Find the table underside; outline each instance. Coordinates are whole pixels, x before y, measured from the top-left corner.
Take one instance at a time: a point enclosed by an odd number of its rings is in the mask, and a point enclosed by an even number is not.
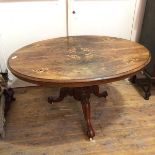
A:
[[[106,98],[108,94],[107,95],[107,91],[104,91],[100,93],[98,85],[92,85],[94,86],[78,87],[63,87],[60,89],[60,93],[58,97],[51,97],[53,96],[48,97],[48,102],[51,104],[55,102],[59,102],[63,100],[66,96],[73,96],[74,99],[80,101],[81,103],[84,116],[86,122],[87,130],[87,135],[90,139],[91,140],[95,136],[95,132],[92,125],[91,120],[91,108],[89,100],[90,99],[90,95],[93,94],[97,96],[98,97],[102,97]]]

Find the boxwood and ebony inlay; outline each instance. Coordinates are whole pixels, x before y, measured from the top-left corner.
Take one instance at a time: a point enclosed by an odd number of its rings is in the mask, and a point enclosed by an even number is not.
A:
[[[91,122],[90,106],[89,97],[90,99],[90,94],[94,94],[99,97],[107,97],[107,92],[105,91],[101,93],[99,91],[99,85],[123,79],[128,77],[143,69],[150,61],[150,54],[148,50],[143,46],[137,43],[122,39],[112,37],[96,36],[73,36],[71,37],[64,37],[46,40],[34,43],[30,45],[24,47],[18,50],[9,57],[8,62],[8,66],[10,70],[14,75],[23,80],[33,83],[41,85],[49,86],[56,85],[61,87],[60,92],[60,96],[57,98],[52,97],[47,98],[50,103],[62,101],[67,95],[73,96],[77,100],[81,102],[82,107],[87,127],[87,133],[88,137],[92,139],[96,135]]]

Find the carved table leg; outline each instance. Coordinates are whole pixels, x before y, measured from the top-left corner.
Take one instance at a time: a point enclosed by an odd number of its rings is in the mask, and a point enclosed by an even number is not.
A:
[[[149,98],[151,95],[151,90],[152,82],[150,77],[145,71],[144,69],[144,72],[141,72],[134,76],[129,79],[130,82],[134,84],[138,84],[136,85],[140,86],[144,93],[144,98],[145,100],[149,100]]]
[[[91,114],[90,103],[88,98],[83,96],[81,102],[83,111],[84,117],[86,121],[87,127],[87,134],[90,139],[93,139],[94,135],[95,137],[95,132],[92,126],[91,121]]]
[[[99,86],[98,85],[94,85],[93,88],[93,94],[97,96],[98,97],[105,97],[105,99],[108,95],[107,91],[103,91],[101,94],[99,91]]]
[[[53,102],[59,102],[63,100],[68,94],[68,89],[70,89],[65,87],[60,89],[60,93],[58,97],[57,98],[51,97],[53,96],[48,97],[48,101],[51,105]]]
[[[147,78],[147,82],[146,86],[142,86],[144,87],[142,88],[145,94],[144,97],[145,100],[149,100],[149,98],[151,95],[151,88],[152,84],[151,79]]]
[[[62,101],[67,95],[72,96],[73,96],[75,100],[77,100],[81,102],[83,112],[87,127],[87,134],[91,141],[95,135],[95,132],[92,126],[91,121],[91,112],[89,98],[90,98],[90,94],[92,93],[99,97],[106,97],[108,95],[106,91],[102,92],[104,93],[99,93],[99,87],[96,85],[93,86],[79,87],[68,88],[66,87],[60,89],[60,94],[57,98],[53,98],[51,95],[48,99],[49,104],[50,103]]]

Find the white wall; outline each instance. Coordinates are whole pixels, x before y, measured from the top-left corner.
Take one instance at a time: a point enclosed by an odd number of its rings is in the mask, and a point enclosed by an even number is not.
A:
[[[0,3],[0,56],[1,58],[0,60],[3,66],[3,72],[6,68],[6,64],[4,67],[4,63],[1,59],[6,60],[5,61],[5,65],[10,54],[21,47],[36,41],[45,39],[50,38],[58,37],[62,36],[66,36],[66,23],[65,25],[66,19],[66,10],[65,1],[63,0],[56,0],[54,1],[50,0],[52,1],[38,2],[28,2]],[[15,78],[12,76],[10,76],[11,79],[15,81]]]
[[[144,15],[146,2],[148,0],[137,0],[136,3],[135,11],[134,16],[134,20],[132,28],[131,36],[131,40],[138,41],[140,36],[141,29]]]
[[[15,50],[25,45],[33,42],[36,41],[53,37],[65,36],[66,34],[65,19],[65,9],[64,0],[57,0],[59,1],[43,2],[27,2],[5,3],[0,3],[0,39],[1,47],[0,47],[6,58]]]
[[[137,0],[82,0],[70,0],[69,3],[69,30],[70,35],[79,35],[88,34],[109,36],[118,37],[122,38],[129,39],[131,38],[131,34],[133,21],[134,14],[136,3]],[[73,9],[77,13],[73,14],[72,13]]]
[[[0,72],[6,72],[6,65],[4,59],[5,61],[5,58],[2,52],[2,45],[3,47],[2,42],[1,33],[0,35]]]
[[[45,39],[50,38],[62,36],[66,36],[66,0],[49,0],[51,1],[25,2],[10,2],[0,3],[0,64],[5,72],[6,66],[6,61],[9,55],[13,52],[21,47],[36,41]],[[89,34],[93,34],[108,35],[120,37],[133,40],[137,40],[139,36],[143,14],[146,0],[97,0],[69,0],[69,35]],[[13,76],[9,76],[12,81],[11,84],[17,80]],[[76,13],[74,16],[71,12],[75,9]],[[24,86],[21,82],[18,86]]]

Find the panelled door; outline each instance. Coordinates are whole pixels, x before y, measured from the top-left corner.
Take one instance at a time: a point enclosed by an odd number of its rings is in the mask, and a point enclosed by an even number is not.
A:
[[[134,15],[136,3],[136,0],[70,0],[68,1],[69,5],[68,15],[69,15],[68,21],[69,25],[69,35],[100,35],[113,36],[128,39],[132,38],[131,37],[132,27],[134,19]]]
[[[127,39],[131,39],[132,30],[134,21],[134,17],[136,5],[137,0],[57,0],[43,1],[19,2],[19,0],[17,2],[13,3],[8,2],[0,3],[0,67],[0,71],[5,71],[7,67],[6,62],[9,55],[16,50],[30,43],[45,39],[64,36],[67,34],[66,19],[68,19],[68,35],[102,35],[113,36]],[[17,80],[9,72],[9,78],[13,81]],[[68,14],[68,18],[66,18],[66,11]],[[68,7],[66,5],[68,1]]]

